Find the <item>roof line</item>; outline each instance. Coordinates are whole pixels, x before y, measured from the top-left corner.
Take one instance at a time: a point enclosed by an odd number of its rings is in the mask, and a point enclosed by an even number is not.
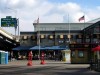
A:
[[[88,24],[88,22],[92,22],[97,20],[100,19],[100,17],[95,19],[94,19],[87,22]]]

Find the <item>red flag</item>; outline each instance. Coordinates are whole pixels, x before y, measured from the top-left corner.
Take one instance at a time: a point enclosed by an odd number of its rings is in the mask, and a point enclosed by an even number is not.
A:
[[[79,18],[79,23],[81,20],[85,20],[85,17],[83,16]]]

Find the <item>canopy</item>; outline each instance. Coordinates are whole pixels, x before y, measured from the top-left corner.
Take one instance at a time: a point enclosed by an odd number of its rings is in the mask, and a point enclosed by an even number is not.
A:
[[[44,47],[39,46],[41,47],[38,46],[33,46],[35,47],[31,47],[30,50],[40,50],[38,49],[42,50],[46,50],[46,48]]]
[[[18,46],[18,47],[11,49],[14,50],[28,50],[33,46]]]
[[[94,48],[92,48],[92,51],[100,51],[100,45]]]
[[[47,47],[47,46],[44,47],[40,46],[40,50],[64,50],[68,49],[67,45],[66,47],[62,46],[51,46]],[[35,46],[31,48],[29,49],[31,50],[39,50],[39,46]]]
[[[32,51],[36,50],[40,50],[38,49],[43,50],[64,50],[69,49],[68,46],[39,46],[41,47],[37,46],[32,46],[34,47],[30,46],[18,46],[18,47],[11,49],[14,50],[34,50]]]
[[[99,60],[100,56],[99,58],[100,54],[100,45],[94,48],[92,48],[92,51],[96,51],[97,53],[97,57]]]
[[[63,50],[68,49],[68,47],[56,46],[52,46],[50,47],[46,47],[46,49],[51,50]]]

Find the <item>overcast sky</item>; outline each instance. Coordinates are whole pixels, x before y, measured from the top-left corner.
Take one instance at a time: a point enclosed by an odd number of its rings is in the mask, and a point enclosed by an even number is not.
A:
[[[85,15],[85,20],[86,22],[100,17],[100,0],[0,0],[0,18],[5,18],[7,16],[12,16],[14,19],[14,17],[19,18],[19,21],[20,31],[34,31],[33,23],[39,16],[39,22],[42,23],[67,23],[68,21],[68,13],[69,15],[69,21],[73,23],[74,22],[79,22],[78,19],[84,15]],[[8,29],[14,29],[12,28],[5,28]]]

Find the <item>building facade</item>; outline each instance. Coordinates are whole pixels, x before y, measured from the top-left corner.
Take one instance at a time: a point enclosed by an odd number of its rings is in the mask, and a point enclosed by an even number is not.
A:
[[[39,45],[43,47],[60,46],[62,47],[67,46],[70,48],[71,52],[71,63],[89,63],[89,62],[92,57],[93,59],[95,55],[96,54],[91,51],[93,47],[97,46],[99,44],[100,38],[100,21],[99,21],[95,23],[69,23],[71,24],[67,23],[37,23],[39,24],[35,23],[33,24],[34,28],[34,32],[20,32],[20,46],[31,46],[29,47],[39,46]]]

